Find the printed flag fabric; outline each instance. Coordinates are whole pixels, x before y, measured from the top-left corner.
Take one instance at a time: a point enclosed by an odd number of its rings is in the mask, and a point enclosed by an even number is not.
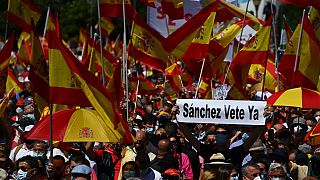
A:
[[[319,78],[320,69],[320,65],[318,61],[320,58],[320,53],[319,55],[320,48],[315,34],[312,27],[311,23],[307,17],[305,17],[304,21],[299,54],[298,60],[296,68],[296,72],[294,74],[295,62],[301,27],[301,22],[297,27],[290,40],[289,45],[287,45],[286,50],[283,56],[279,65],[279,71],[285,76],[287,80],[287,84],[293,87],[302,87],[311,89],[315,90],[317,89],[317,85]]]
[[[16,93],[17,92],[18,92],[24,89],[23,85],[19,82],[15,75],[9,67],[8,70],[8,74],[6,82],[6,93],[10,91],[10,90],[14,88]]]
[[[128,80],[130,81],[129,87],[131,91],[135,91],[137,89],[138,83],[139,85],[138,90],[138,94],[146,94],[153,95],[157,94],[157,89],[155,87],[154,83],[153,83],[147,79],[146,79],[142,77],[132,77]],[[139,80],[139,84],[138,82]]]
[[[184,18],[184,12],[183,5],[183,1],[179,0],[161,0],[162,9],[163,13],[168,15],[171,20],[182,19]]]
[[[232,62],[230,69],[236,82],[237,82],[243,85],[246,85],[246,81],[251,64],[261,64],[265,66],[266,66],[268,55],[269,50],[269,46],[271,27],[272,19],[270,18],[260,29],[244,46]]]
[[[304,8],[310,6],[312,6],[317,9],[320,10],[320,0],[279,0],[285,3],[294,5],[300,7]]]
[[[8,18],[9,22],[13,22],[22,28],[26,31],[29,32],[31,27],[30,17],[33,17],[34,21],[37,23],[41,15],[41,11],[43,11],[38,7],[34,5],[28,0],[9,0],[8,3]]]
[[[90,104],[89,106],[93,106],[93,107],[110,128],[112,128],[116,130],[120,133],[123,138],[124,143],[128,143],[132,142],[132,139],[128,125],[122,118],[115,110],[112,97],[107,89],[101,84],[97,80],[91,73],[87,70],[83,66],[72,53],[72,52],[63,45],[62,42],[57,39],[57,37],[53,37],[52,40],[55,40],[55,47],[58,47],[62,56],[65,61],[64,63],[68,67],[76,82],[78,82],[81,90]],[[53,44],[50,41],[49,44]]]
[[[164,72],[167,66],[167,62],[169,58],[169,54],[166,52],[162,46],[165,40],[158,32],[154,30],[150,27],[136,14],[134,17],[133,21],[132,30],[132,43],[129,47],[129,55],[135,58],[139,61],[159,71]]]
[[[182,58],[186,50],[193,40],[195,39],[195,42],[200,42],[203,44],[210,39],[210,34],[204,34],[204,28],[203,27],[208,18],[212,18],[214,19],[217,8],[220,1],[216,1],[216,2],[209,5],[203,9],[184,24],[179,28],[167,37],[165,41],[163,42],[163,46],[166,51],[177,58]],[[203,42],[199,40],[202,38]],[[205,28],[209,28],[208,26]],[[206,32],[208,32],[208,30],[205,31]]]
[[[124,96],[124,90],[122,86],[121,69],[121,63],[117,63],[115,66],[115,69],[109,82],[107,85],[107,88],[110,93],[112,96],[114,100],[114,104],[115,108],[119,113],[120,111],[120,103],[122,99]]]
[[[165,72],[166,78],[170,85],[177,93],[181,91],[183,87],[183,85],[181,77],[182,74],[180,65],[179,65],[175,63],[167,68],[166,68]]]
[[[187,59],[200,60],[205,58],[206,57],[210,39],[214,22],[216,12],[212,12],[204,23],[199,29],[197,33],[194,37],[191,43],[187,48],[184,53],[182,57],[182,59],[186,60]]]
[[[62,41],[56,38],[58,37],[53,33],[49,32],[48,31],[47,36],[49,48],[49,102],[52,103],[69,105],[80,106],[89,106],[91,105],[85,95],[82,91],[79,83],[73,74],[71,69],[70,69],[62,52],[61,51],[61,45]]]
[[[100,0],[100,3],[101,17],[122,17],[123,15],[123,5],[122,7],[123,1],[121,0]],[[135,11],[131,4],[129,0],[126,0],[125,6],[126,12],[126,17],[132,18],[135,13]]]
[[[100,45],[97,43],[93,41],[94,40],[88,37],[87,39],[88,43],[89,49],[91,49],[90,59],[89,64],[89,71],[94,74],[97,72],[102,73],[102,63],[103,63],[104,69],[104,74],[106,82],[107,83],[108,83],[115,70],[115,65],[117,62],[117,61],[107,50],[103,49],[102,53],[103,57],[103,62],[101,60],[101,56]]]
[[[318,10],[314,8],[313,7],[310,11],[310,15],[309,17],[313,27],[315,33],[318,40],[319,43],[320,41],[320,14],[319,12],[320,10]]]
[[[13,48],[14,42],[14,34],[12,33],[9,39],[2,49],[1,48],[0,55],[0,95],[2,95],[5,93],[6,87],[6,82],[8,69],[8,65],[10,60],[11,54]]]
[[[115,27],[112,22],[110,18],[106,17],[101,17],[101,32],[102,32],[104,36],[109,37],[109,36],[114,29]]]

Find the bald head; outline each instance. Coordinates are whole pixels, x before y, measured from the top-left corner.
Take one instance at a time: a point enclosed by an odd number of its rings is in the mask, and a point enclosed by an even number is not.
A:
[[[144,142],[142,143],[147,144],[148,140],[147,136],[147,132],[145,131],[139,130],[138,132],[137,130],[136,136],[136,140],[139,142]]]
[[[158,152],[161,153],[169,153],[171,149],[171,141],[170,143],[169,139],[163,139],[159,141],[158,144]]]

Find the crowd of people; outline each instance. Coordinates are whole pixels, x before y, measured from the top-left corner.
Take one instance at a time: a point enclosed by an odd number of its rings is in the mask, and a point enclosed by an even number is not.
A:
[[[320,178],[320,147],[311,145],[306,135],[315,127],[320,118],[320,110],[290,108],[286,107],[266,107],[264,114],[266,121],[266,126],[245,126],[214,124],[191,124],[179,123],[176,118],[179,108],[175,103],[169,101],[165,93],[161,92],[157,95],[140,95],[135,103],[130,103],[130,114],[129,123],[134,140],[133,144],[123,144],[119,142],[95,142],[79,143],[57,142],[54,145],[52,158],[49,150],[48,141],[27,139],[26,135],[41,118],[40,112],[28,88],[16,93],[10,100],[10,103],[2,119],[1,124],[0,179],[147,179],[176,179],[227,180],[246,179],[250,180],[267,179],[274,180],[278,179],[283,180],[291,179],[296,180]],[[189,91],[179,93],[179,98],[192,98],[195,92]],[[153,79],[158,84],[163,83],[163,78]],[[29,88],[27,80],[24,85]],[[126,108],[124,104],[121,108]]]

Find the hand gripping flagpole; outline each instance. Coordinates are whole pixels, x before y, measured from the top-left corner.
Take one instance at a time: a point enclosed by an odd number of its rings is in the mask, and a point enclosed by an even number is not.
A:
[[[296,53],[294,68],[292,80],[291,87],[292,88],[294,84],[295,74],[298,64],[298,61],[300,52],[300,48],[302,37],[303,30],[304,20],[305,14],[305,10],[304,8],[302,16],[301,27],[299,37],[297,48]]]
[[[101,25],[101,21],[100,6],[100,0],[97,0],[98,12],[98,22],[99,30],[100,42],[99,40],[100,44],[100,50],[101,66],[101,70],[102,72],[101,71],[102,83],[104,87],[105,85],[104,69],[103,49],[102,44],[102,38]]]

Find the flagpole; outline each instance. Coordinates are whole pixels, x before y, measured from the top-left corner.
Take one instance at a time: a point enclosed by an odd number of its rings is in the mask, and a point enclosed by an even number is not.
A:
[[[101,68],[102,74],[101,72],[102,78],[102,84],[105,85],[104,69],[103,51],[102,42],[102,38],[101,25],[101,21],[100,6],[100,0],[97,0],[98,12],[98,24],[99,28],[100,44],[100,52],[101,64]]]
[[[267,66],[268,59],[267,58],[265,65],[264,74],[262,88],[261,97],[261,101],[263,101],[263,98],[265,86],[265,80],[266,76]]]
[[[53,105],[51,104],[49,104],[50,114],[50,127],[49,125],[50,129],[49,131],[50,135],[50,141],[49,139],[50,145],[49,143],[50,148],[49,146],[50,152],[50,158],[49,160],[52,164],[53,156]]]
[[[45,40],[45,38],[47,26],[48,21],[50,12],[50,6],[48,6],[48,8],[46,18],[45,25],[43,33],[42,42],[41,43],[42,47],[43,47]]]
[[[5,33],[5,42],[7,40],[8,26],[8,13],[6,13],[6,20]]]
[[[197,95],[199,88],[199,87],[201,83],[201,79],[203,71],[205,60],[205,58],[203,58],[202,66],[201,69],[198,81],[198,83],[196,91],[194,98],[195,99],[197,99]]]
[[[274,51],[275,55],[275,63],[277,74],[277,89],[280,90],[280,74],[278,70],[279,63],[278,52],[277,41],[276,34],[276,30],[275,15],[273,10],[273,6],[274,0],[272,0],[271,5],[272,22],[273,28],[274,41],[275,49]]]
[[[210,83],[211,89],[211,91],[212,99],[214,99],[213,84],[213,78],[212,78]]]
[[[240,36],[236,52],[237,53],[239,52],[241,41],[243,33],[244,27],[246,26],[244,26],[246,19],[247,14],[248,12],[248,8],[250,0],[248,0],[246,6],[245,14],[244,15],[242,24],[241,29]],[[230,64],[228,66],[227,71],[224,77],[224,81],[222,85],[224,86],[225,82],[225,80],[230,70],[230,69],[232,62],[230,62]]]
[[[135,100],[136,104],[134,110],[134,112],[136,112],[137,104],[138,97],[140,82],[140,80],[138,80],[137,83],[136,92],[136,96]]]
[[[128,95],[129,97],[128,90],[129,90],[128,85],[128,79],[127,60],[127,56],[126,33],[126,13],[125,6],[126,0],[122,0],[123,18],[123,51],[123,71],[125,80],[126,102],[126,112],[127,122],[129,119],[129,100]]]
[[[299,55],[300,51],[300,47],[302,38],[303,29],[304,21],[305,14],[305,10],[304,8],[302,16],[301,27],[299,37],[297,48],[296,53],[294,68],[292,80],[291,87],[292,88],[294,84],[295,74],[297,68]]]

